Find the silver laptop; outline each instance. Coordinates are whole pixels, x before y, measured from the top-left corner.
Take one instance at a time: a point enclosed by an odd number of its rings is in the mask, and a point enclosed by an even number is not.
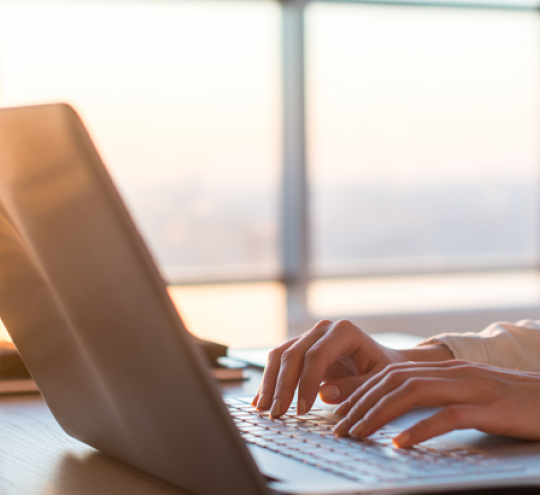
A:
[[[404,493],[433,492],[472,487],[540,485],[540,445],[466,431],[450,434],[408,450],[393,449],[390,440],[401,428],[431,411],[419,410],[400,418],[365,441],[334,437],[331,430],[336,418],[330,411],[317,407],[301,418],[292,411],[276,421],[252,409],[249,398],[221,397],[168,295],[163,281],[77,114],[66,104],[0,110],[0,315],[58,423],[70,435],[119,460],[192,493],[202,495],[223,494],[252,495],[276,492],[300,494]]]

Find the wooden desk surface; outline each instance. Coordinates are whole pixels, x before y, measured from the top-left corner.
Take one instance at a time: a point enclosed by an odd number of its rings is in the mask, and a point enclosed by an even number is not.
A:
[[[186,493],[115,460],[68,436],[58,425],[39,394],[13,396],[0,396],[0,495],[182,495]],[[225,394],[254,395],[263,373],[255,370],[250,370],[251,377],[250,381],[229,383],[221,387]],[[538,487],[528,488],[497,489],[461,492],[457,495],[538,495]]]
[[[182,494],[185,493],[127,466],[68,436],[58,425],[39,394],[0,397],[0,495],[93,495],[100,494],[123,495],[149,495]],[[248,395],[254,394],[260,382],[261,372],[250,369],[251,379],[244,382],[234,382],[221,386],[225,394]]]

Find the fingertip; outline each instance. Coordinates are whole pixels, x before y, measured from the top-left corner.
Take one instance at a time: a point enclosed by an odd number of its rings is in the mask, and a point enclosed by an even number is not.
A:
[[[259,397],[256,406],[257,410],[267,410],[269,407],[268,401],[265,393],[262,393]]]
[[[278,398],[276,398],[273,403],[270,412],[270,417],[273,418],[279,418],[281,415],[281,400]]]
[[[300,416],[305,414],[308,412],[307,408],[306,401],[304,398],[300,398],[298,401],[297,408],[297,415],[301,415]]]
[[[345,416],[349,411],[350,407],[349,402],[350,401],[346,400],[333,410],[334,414],[341,416]]]
[[[319,390],[319,395],[322,400],[327,403],[338,403],[341,395],[340,389],[335,385],[323,385]]]
[[[406,448],[411,447],[414,443],[415,442],[411,442],[411,433],[408,431],[404,431],[400,433],[400,434],[393,438],[392,442],[395,447],[398,448]]]
[[[344,417],[341,421],[337,423],[333,430],[334,434],[341,437],[349,435],[348,434],[348,432],[350,428],[349,425],[348,418]]]

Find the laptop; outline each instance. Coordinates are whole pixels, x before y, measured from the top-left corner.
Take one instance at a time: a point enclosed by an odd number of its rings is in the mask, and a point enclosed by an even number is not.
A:
[[[405,415],[364,441],[334,438],[331,430],[336,418],[331,411],[317,407],[301,418],[292,411],[276,421],[250,407],[250,397],[222,397],[170,299],[158,270],[76,112],[64,104],[0,110],[0,315],[54,417],[68,434],[106,454],[191,493],[203,495],[226,493],[249,495],[276,493],[303,494],[387,494],[433,492],[475,487],[540,485],[540,444],[490,436],[469,430],[453,433],[407,450],[394,449],[389,440],[398,430],[431,411],[417,410]]]

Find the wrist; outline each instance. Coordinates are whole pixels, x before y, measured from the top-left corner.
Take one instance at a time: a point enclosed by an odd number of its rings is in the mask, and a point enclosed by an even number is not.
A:
[[[432,344],[398,351],[401,355],[403,361],[428,362],[445,361],[455,359],[449,348],[444,344],[440,343],[438,344]]]

